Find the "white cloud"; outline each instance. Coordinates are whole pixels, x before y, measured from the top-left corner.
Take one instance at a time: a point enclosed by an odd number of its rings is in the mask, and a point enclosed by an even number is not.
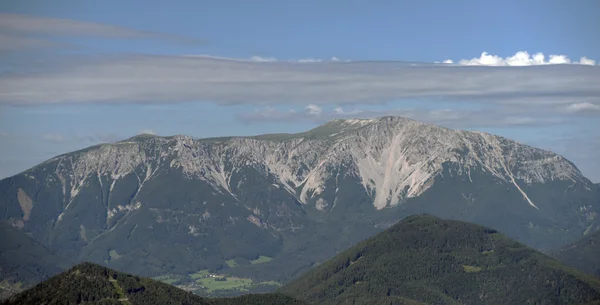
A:
[[[459,64],[464,65],[483,65],[494,66],[503,65],[504,61],[503,59],[495,55],[489,55],[487,52],[483,52],[479,58],[473,58],[469,60],[464,59],[459,61]]]
[[[172,103],[192,101],[204,101],[225,104],[316,104],[371,104],[403,99],[446,99],[487,104],[506,104],[539,106],[546,105],[569,105],[574,101],[596,103],[600,97],[600,67],[583,67],[579,65],[548,65],[524,67],[469,67],[453,65],[408,64],[403,62],[349,62],[342,65],[326,61],[307,65],[284,62],[267,63],[206,57],[137,55],[93,57],[58,56],[45,65],[37,65],[27,62],[15,68],[20,74],[5,74],[0,79],[0,104],[27,105],[50,103]]]
[[[44,134],[42,137],[43,140],[50,142],[58,143],[63,142],[65,141],[65,137],[63,135],[57,134]]]
[[[549,55],[547,62],[544,53],[536,53],[531,55],[526,51],[519,51],[512,56],[504,58],[497,55],[493,55],[486,52],[483,52],[479,58],[463,59],[458,62],[458,64],[463,65],[488,66],[525,66],[538,65],[561,64],[570,64],[595,65],[595,61],[586,57],[582,57],[579,62],[573,62],[565,55]],[[444,63],[453,63],[450,59],[449,62],[444,61]]]
[[[580,64],[587,65],[592,65],[592,66],[596,64],[596,61],[592,59],[588,59],[587,57],[582,57],[579,62]]]
[[[322,62],[322,60],[320,59],[308,58],[304,58],[306,59],[299,59],[298,62],[303,63],[309,63]]]
[[[306,112],[311,115],[317,116],[321,115],[322,112],[322,108],[318,106],[313,104],[309,104],[306,108]]]
[[[0,131],[0,137],[8,137],[10,134],[9,133],[4,131]]]
[[[273,57],[267,57],[253,56],[249,59],[252,61],[259,62],[273,62],[277,61],[277,59]]]
[[[567,112],[574,113],[579,113],[600,112],[600,104],[593,104],[588,102],[584,102],[582,103],[577,103],[571,104],[566,107]]]
[[[140,134],[145,134],[156,135],[156,134],[153,130],[149,129],[142,129],[137,133]]]
[[[571,61],[567,56],[563,55],[550,55],[549,64],[570,64],[571,62]]]

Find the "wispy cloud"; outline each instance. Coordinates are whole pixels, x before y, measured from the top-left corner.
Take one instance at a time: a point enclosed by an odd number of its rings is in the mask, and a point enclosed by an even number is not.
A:
[[[579,61],[571,61],[567,55],[559,55],[553,54],[546,57],[543,53],[539,52],[531,55],[526,51],[520,51],[511,56],[503,58],[497,55],[493,55],[483,51],[479,58],[463,59],[456,62],[460,65],[489,66],[523,66],[540,65],[563,64],[570,64],[593,65],[597,64],[595,60],[585,57],[581,57]],[[452,59],[448,59],[442,62],[450,65],[454,63]]]
[[[69,144],[78,146],[83,145],[93,145],[101,143],[110,143],[125,139],[127,136],[122,134],[118,135],[114,133],[100,133],[85,135],[68,133],[64,134],[60,133],[49,133],[40,135],[40,139],[46,142],[53,143]],[[139,134],[147,133],[152,134],[156,134],[151,130],[141,129]]]
[[[253,56],[249,59],[252,61],[259,62],[273,62],[277,61],[277,59],[273,57],[265,57],[257,56]]]
[[[95,36],[117,38],[136,38],[156,35],[153,33],[141,31],[110,25],[80,21],[66,19],[50,18],[27,15],[0,13],[0,28],[4,31],[9,31],[14,33],[29,34],[41,34],[63,36]]]
[[[145,134],[156,135],[156,134],[153,130],[149,129],[142,129],[137,133],[140,134]]]
[[[0,75],[0,104],[27,105],[46,103],[171,103],[193,101],[206,101],[224,104],[316,104],[371,104],[403,99],[441,99],[474,102],[484,105],[510,104],[528,108],[568,105],[578,103],[600,104],[600,67],[577,65],[546,65],[523,67],[504,67],[416,64],[401,62],[322,62],[310,64],[287,62],[260,62],[222,59],[206,57],[131,55],[125,56],[64,58],[53,61],[53,65],[31,66],[24,62],[23,73]]]
[[[322,62],[322,60],[320,59],[310,58],[306,58],[304,59],[299,59],[298,62],[305,63],[311,63]]]
[[[584,113],[582,112],[589,113],[599,113],[600,111],[600,104],[594,104],[587,102],[583,102],[585,103],[574,103],[566,107],[566,111],[572,113]]]
[[[48,142],[59,143],[63,142],[66,140],[64,135],[52,133],[53,134],[46,134],[42,135],[42,139]]]
[[[12,35],[0,32],[0,51],[14,50],[18,50],[32,48],[41,48],[54,47],[62,44],[44,39],[33,37],[27,37]]]
[[[317,58],[301,58],[299,59],[281,60],[274,57],[270,57],[252,56],[251,58],[250,56],[250,61],[261,62],[287,62],[308,63],[317,63],[325,61],[331,61],[336,62],[341,60],[334,56],[329,59],[330,60],[325,60]],[[345,60],[348,61],[350,60]]]
[[[396,108],[383,110],[363,109],[356,108],[346,109],[339,107],[326,111],[315,105],[310,105],[301,111],[295,109],[281,110],[271,107],[258,108],[252,112],[239,114],[237,118],[248,124],[261,123],[267,121],[290,122],[302,122],[323,123],[335,119],[362,118],[373,118],[383,116],[401,116],[424,122],[441,125],[453,128],[512,127],[553,125],[567,123],[565,118],[549,115],[530,113],[524,113],[518,109],[505,108],[472,110],[441,108],[437,109],[421,108]]]
[[[0,50],[54,46],[62,44],[52,40],[56,37],[71,37],[75,36],[88,37],[98,37],[116,39],[155,39],[179,43],[200,43],[200,40],[188,37],[170,34],[139,30],[105,24],[74,20],[67,19],[51,18],[37,16],[17,14],[0,13]]]
[[[319,116],[321,115],[323,111],[321,107],[318,106],[313,104],[309,104],[306,108],[306,113],[312,116]]]
[[[74,137],[74,141],[80,143],[89,144],[87,145],[92,145],[100,143],[112,143],[126,138],[122,135],[118,135],[114,133],[99,133],[97,134],[86,136],[78,136]]]

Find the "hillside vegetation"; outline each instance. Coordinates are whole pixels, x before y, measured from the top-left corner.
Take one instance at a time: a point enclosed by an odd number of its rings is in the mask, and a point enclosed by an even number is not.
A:
[[[33,304],[126,304],[161,305],[174,304],[199,305],[232,305],[297,304],[301,303],[287,296],[276,294],[248,295],[236,298],[218,299],[211,299],[203,298],[170,285],[151,279],[130,275],[90,263],[82,263],[65,272],[58,275],[6,300],[2,305]]]
[[[505,237],[494,230],[480,226],[457,221],[443,220],[429,215],[418,215],[409,217],[385,231],[360,243],[280,289],[282,292],[314,304],[545,304],[600,304],[600,280],[576,271],[541,253]]]
[[[551,254],[565,264],[573,267],[590,274],[600,277],[600,231],[589,234],[580,240],[561,249]]]

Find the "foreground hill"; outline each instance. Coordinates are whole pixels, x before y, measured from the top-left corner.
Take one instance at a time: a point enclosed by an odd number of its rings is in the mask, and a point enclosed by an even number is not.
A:
[[[424,215],[409,217],[383,232],[352,247],[282,288],[281,292],[315,304],[541,304],[600,304],[600,280],[571,269],[537,251],[505,237],[492,229],[457,221],[444,220],[431,216]]]
[[[552,255],[565,264],[573,267],[590,274],[600,277],[600,231],[591,233],[580,240],[561,249],[552,253]]]
[[[385,117],[371,120],[335,120],[304,133],[196,140],[186,136],[162,137],[143,135],[112,144],[104,144],[58,156],[22,173],[0,181],[0,220],[20,228],[60,256],[77,262],[90,261],[143,276],[166,278],[182,282],[199,273],[224,273],[258,284],[247,290],[270,290],[360,241],[375,234],[408,215],[422,213],[484,225],[500,231],[512,238],[538,249],[553,249],[581,238],[586,230],[594,230],[600,226],[600,188],[587,180],[572,163],[556,154],[485,133],[453,130],[398,117]],[[220,295],[212,286],[201,293]]]
[[[51,251],[34,240],[16,228],[4,224],[0,224],[0,300],[40,282],[64,270],[69,267],[68,263],[58,257]]]
[[[164,283],[119,272],[90,263],[83,263],[40,284],[30,289],[11,297],[1,304],[5,305],[30,304],[131,304],[156,305],[175,304],[198,305],[272,305],[302,304],[289,297],[278,294],[250,295],[236,298],[224,299],[206,299]]]

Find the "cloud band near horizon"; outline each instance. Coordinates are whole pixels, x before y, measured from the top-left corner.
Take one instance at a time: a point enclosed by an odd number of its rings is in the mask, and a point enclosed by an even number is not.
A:
[[[350,104],[373,104],[402,99],[438,99],[476,101],[481,103],[504,104],[555,105],[572,108],[576,104],[599,106],[600,88],[600,66],[576,65],[536,65],[525,67],[507,67],[435,64],[416,64],[401,62],[316,62],[308,63],[286,62],[256,62],[203,57],[142,55],[100,56],[56,56],[51,64],[33,67],[24,62],[9,71],[0,74],[0,104],[21,105],[68,103],[168,103],[202,101],[223,104]]]

